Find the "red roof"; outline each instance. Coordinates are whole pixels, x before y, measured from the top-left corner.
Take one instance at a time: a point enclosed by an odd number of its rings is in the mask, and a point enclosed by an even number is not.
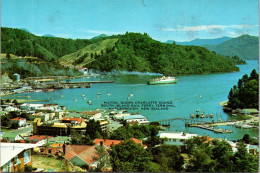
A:
[[[65,152],[65,159],[68,160],[69,160],[77,156],[83,160],[90,165],[91,164],[94,162],[96,161],[92,159],[94,158],[92,157],[99,157],[96,153],[96,147],[97,145],[92,146],[84,145],[66,145]]]
[[[100,111],[85,111],[87,112],[82,112],[83,114],[87,114],[88,116],[92,116],[96,114],[100,113]]]
[[[131,139],[134,143],[139,144],[141,144],[143,146],[141,147],[147,148],[147,145],[143,145],[142,141],[143,140],[139,140],[135,138],[130,138],[130,141]]]
[[[39,141],[46,139],[46,135],[35,135],[28,137],[29,140],[34,142],[37,143]],[[47,136],[49,139],[53,137],[51,136]]]
[[[15,121],[24,120],[25,120],[25,118],[17,117],[15,118],[9,120]]]
[[[93,142],[93,143],[98,144],[100,144],[101,140],[103,143],[103,145],[110,147],[111,147],[112,144],[115,145],[119,144],[123,141],[119,140],[115,140],[103,139],[95,139]]]
[[[77,121],[79,123],[83,121],[83,119],[81,118],[75,118],[65,117],[61,119],[63,120],[61,121],[69,122],[73,121]]]

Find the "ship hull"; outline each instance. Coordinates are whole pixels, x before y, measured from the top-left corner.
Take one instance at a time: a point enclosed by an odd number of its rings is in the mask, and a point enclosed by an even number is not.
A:
[[[177,80],[174,80],[170,81],[148,81],[147,84],[152,85],[165,84],[173,84],[177,83]]]

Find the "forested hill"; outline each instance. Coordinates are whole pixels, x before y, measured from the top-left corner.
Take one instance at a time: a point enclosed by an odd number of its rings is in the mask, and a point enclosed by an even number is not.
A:
[[[88,45],[99,41],[104,38],[98,38],[93,40],[83,39],[75,39],[77,40],[53,37],[49,37],[42,36],[44,37],[37,36],[23,30],[3,27],[1,29],[1,53],[8,53],[20,56],[32,56],[37,57],[50,62],[51,61],[56,60],[60,57],[69,54],[78,50]]]
[[[86,65],[86,67],[96,69],[102,71],[110,71],[114,69],[119,70],[135,71],[146,72],[154,72],[161,73],[166,75],[181,74],[200,74],[205,73],[226,72],[237,71],[240,69],[234,65],[234,61],[229,58],[222,56],[217,55],[217,54],[202,47],[194,46],[184,46],[171,44],[167,44],[161,43],[152,39],[145,33],[144,35],[137,33],[127,33],[124,35],[119,35],[114,47],[105,50],[90,56],[92,56],[94,60],[90,63]]]
[[[237,37],[229,40],[217,45],[200,45],[210,50],[214,51],[218,54],[223,55],[232,56],[236,55],[242,59],[248,59],[246,60],[254,59],[254,60],[258,59],[259,51],[259,38],[255,36],[246,35],[242,35],[242,36]]]

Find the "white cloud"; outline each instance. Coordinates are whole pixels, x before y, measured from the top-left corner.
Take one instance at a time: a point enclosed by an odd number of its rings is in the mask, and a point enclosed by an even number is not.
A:
[[[258,27],[258,25],[251,25],[243,24],[241,25],[206,25],[190,26],[185,26],[177,25],[172,28],[163,28],[160,30],[165,31],[192,31],[190,32],[199,31],[208,31],[210,32],[216,30],[234,29],[247,29],[255,27]]]

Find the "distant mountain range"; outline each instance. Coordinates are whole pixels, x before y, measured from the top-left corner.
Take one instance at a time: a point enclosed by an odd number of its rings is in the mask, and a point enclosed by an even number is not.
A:
[[[237,55],[240,58],[246,60],[255,60],[259,58],[259,37],[247,35],[243,35],[229,40],[217,45],[200,45],[212,51],[214,51],[218,54],[228,56],[233,56]]]
[[[242,59],[247,60],[253,60],[258,59],[259,51],[259,37],[247,35],[243,35],[235,38],[228,37],[224,37],[215,39],[197,39],[187,42],[174,42],[178,45],[192,45],[204,47],[221,55],[230,56],[232,57],[236,55],[237,56]],[[172,44],[174,40],[168,40],[168,41],[164,43],[168,43]]]
[[[212,45],[214,45],[222,43],[231,39],[233,38],[231,37],[221,37],[223,38],[209,39],[200,39],[198,38],[191,41],[181,42],[176,42],[178,41],[174,42],[179,45],[194,45],[198,46],[207,44]],[[171,44],[175,41],[173,40],[169,40],[164,43],[169,43]]]

